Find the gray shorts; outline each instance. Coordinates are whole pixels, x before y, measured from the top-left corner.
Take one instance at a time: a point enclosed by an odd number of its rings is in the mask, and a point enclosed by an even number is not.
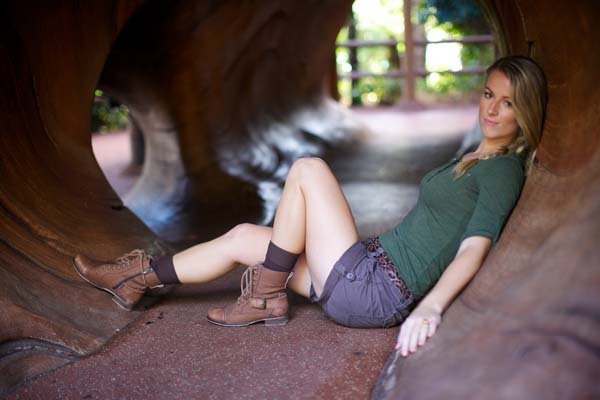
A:
[[[350,327],[359,328],[384,328],[398,325],[408,316],[414,302],[411,294],[408,300],[393,283],[391,278],[378,266],[378,262],[374,254],[368,251],[365,242],[358,241],[348,248],[335,264],[325,283],[323,293],[317,297],[312,284],[310,290],[310,301],[320,304],[326,315],[339,324]]]

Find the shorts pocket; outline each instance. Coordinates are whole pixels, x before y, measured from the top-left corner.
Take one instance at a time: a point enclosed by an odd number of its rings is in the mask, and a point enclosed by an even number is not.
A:
[[[344,279],[350,282],[364,284],[365,282],[369,282],[373,280],[373,275],[375,271],[375,262],[369,258],[365,257],[351,269],[346,270],[343,276]]]

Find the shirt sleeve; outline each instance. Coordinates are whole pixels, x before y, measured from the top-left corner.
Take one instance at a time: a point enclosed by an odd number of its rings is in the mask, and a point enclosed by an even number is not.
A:
[[[468,223],[461,241],[468,237],[475,236],[483,236],[491,238],[493,244],[495,244],[507,219],[515,205],[520,195],[524,180],[523,166],[519,160],[513,157],[505,156],[479,162],[483,165],[475,165],[471,169],[479,168],[473,172],[477,180],[479,192],[473,213]]]

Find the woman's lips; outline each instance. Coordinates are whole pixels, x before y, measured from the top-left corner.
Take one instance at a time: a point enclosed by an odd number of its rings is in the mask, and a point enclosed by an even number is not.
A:
[[[498,124],[498,122],[495,122],[486,118],[484,118],[484,122],[488,125],[489,125],[493,126]]]

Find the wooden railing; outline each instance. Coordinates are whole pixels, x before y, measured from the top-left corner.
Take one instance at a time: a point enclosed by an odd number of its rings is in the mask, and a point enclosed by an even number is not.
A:
[[[477,66],[465,67],[459,70],[429,71],[415,63],[415,47],[426,47],[431,44],[448,43],[475,44],[489,44],[494,46],[494,60],[497,50],[494,44],[494,39],[492,35],[480,35],[466,36],[433,41],[413,38],[413,26],[410,19],[411,11],[411,1],[404,1],[404,19],[405,23],[404,30],[405,41],[401,42],[394,40],[379,40],[371,41],[351,40],[336,43],[336,47],[342,47],[353,49],[364,47],[389,47],[391,51],[391,65],[398,65],[398,68],[392,69],[382,73],[377,73],[369,71],[354,71],[337,75],[339,79],[349,79],[353,81],[366,77],[382,77],[400,79],[404,80],[402,95],[402,102],[415,102],[415,82],[417,77],[423,77],[433,73],[468,74],[477,74],[485,72],[487,66]],[[404,43],[405,51],[401,54],[397,50],[399,43]]]
[[[379,73],[367,71],[353,71],[348,73],[340,74],[338,77],[342,79],[356,79],[366,77],[372,77],[377,76],[393,78],[404,77],[408,74],[404,69],[394,69]],[[485,72],[486,66],[474,66],[470,67],[465,67],[459,70],[453,70],[429,71],[421,67],[414,67],[415,74],[419,76],[425,76],[433,72],[440,73],[465,74],[481,73]],[[395,52],[399,42],[391,40],[385,41],[350,41],[337,43],[337,47],[373,47],[378,46],[393,47]],[[482,43],[482,41],[472,41],[473,38],[483,38],[484,36],[466,36],[461,38],[447,39],[440,41],[419,41],[417,44],[425,46],[429,44],[444,43]],[[485,36],[487,39],[485,42],[493,43],[493,38],[491,36]],[[402,54],[398,54],[398,58],[402,59]]]

